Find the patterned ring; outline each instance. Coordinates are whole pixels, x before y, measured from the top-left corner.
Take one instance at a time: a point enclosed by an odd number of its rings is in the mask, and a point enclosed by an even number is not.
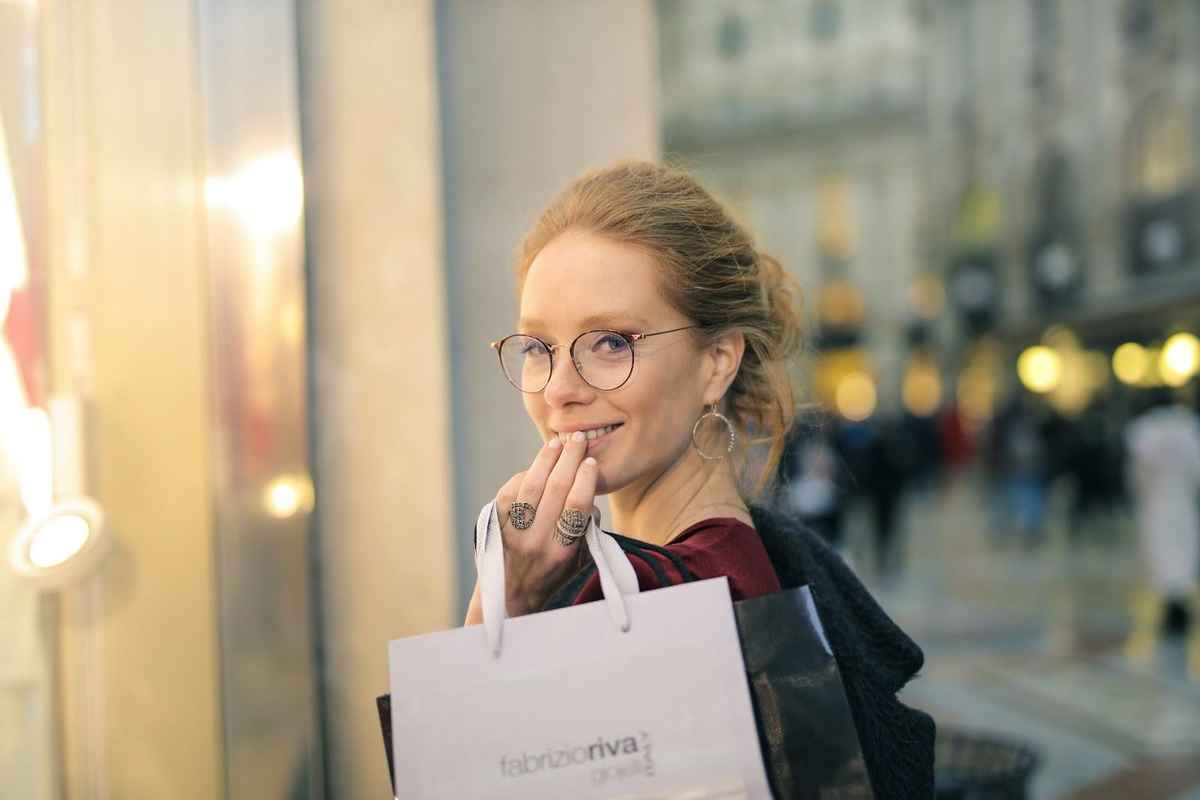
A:
[[[579,541],[579,538],[572,538],[563,534],[557,527],[553,533],[554,540],[564,547],[569,547]]]
[[[536,509],[533,505],[523,502],[514,502],[510,508],[508,514],[508,519],[515,529],[520,530],[525,530],[532,526],[536,513]]]
[[[568,546],[584,536],[591,521],[591,515],[585,512],[574,509],[565,509],[558,519],[556,524],[555,539],[564,546]]]

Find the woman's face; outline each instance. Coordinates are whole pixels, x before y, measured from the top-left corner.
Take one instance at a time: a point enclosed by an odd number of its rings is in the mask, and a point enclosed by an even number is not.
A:
[[[523,395],[526,409],[544,439],[578,430],[613,429],[588,442],[588,453],[599,461],[599,494],[617,491],[638,481],[653,481],[686,454],[695,420],[703,413],[705,402],[716,402],[723,392],[715,358],[697,348],[691,331],[678,331],[636,342],[633,374],[621,388],[600,392],[581,379],[566,349],[581,332],[605,328],[625,333],[656,333],[692,324],[659,295],[658,282],[662,268],[642,249],[587,232],[567,231],[542,249],[528,269],[521,296],[519,331],[563,348],[554,350],[554,364],[549,383],[542,392]]]

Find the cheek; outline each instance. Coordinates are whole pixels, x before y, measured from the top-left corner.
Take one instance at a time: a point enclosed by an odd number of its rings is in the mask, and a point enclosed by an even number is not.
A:
[[[663,381],[646,381],[633,390],[628,398],[622,398],[622,407],[635,422],[637,445],[651,461],[656,461],[675,454],[683,440],[689,437],[693,420],[690,388],[683,382]]]

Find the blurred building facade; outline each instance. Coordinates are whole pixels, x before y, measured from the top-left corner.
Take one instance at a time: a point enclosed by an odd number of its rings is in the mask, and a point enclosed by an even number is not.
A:
[[[896,387],[903,358],[905,315],[893,299],[905,293],[922,267],[916,238],[921,212],[924,125],[921,30],[911,8],[905,3],[806,3],[718,2],[701,5],[665,1],[659,5],[665,152],[697,171],[752,224],[763,245],[792,270],[811,298],[824,286],[853,287],[862,299],[835,292],[814,304],[838,330],[840,344],[868,336],[874,369],[883,376],[881,387]]]
[[[1121,336],[1157,336],[1192,318],[1185,305],[1200,298],[1195,168],[1200,114],[1200,51],[1190,45],[1200,31],[1200,12],[1193,4],[1147,0],[1096,3],[1045,0],[993,3],[986,0],[808,0],[792,3],[731,0],[695,6],[660,0],[665,152],[693,166],[745,215],[816,300],[814,318],[820,345],[867,345],[859,360],[878,382],[880,403],[897,405],[913,354],[912,323],[928,315],[919,341],[931,340],[952,382],[974,359],[971,341],[994,337],[1013,346],[1035,340],[1051,323],[1067,323],[1114,346]],[[830,288],[847,281],[862,310],[846,340],[845,319],[827,319]],[[1152,309],[1176,309],[1158,332],[1121,324]],[[935,321],[921,295],[930,282],[941,284],[947,313]]]

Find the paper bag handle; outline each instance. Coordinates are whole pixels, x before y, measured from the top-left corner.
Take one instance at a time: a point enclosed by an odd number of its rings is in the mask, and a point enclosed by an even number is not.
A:
[[[487,645],[494,658],[500,656],[503,624],[507,616],[503,541],[494,499],[482,508],[477,522],[475,541],[475,560],[478,574],[482,613]],[[596,566],[602,591],[612,620],[622,632],[629,631],[631,621],[622,595],[638,593],[639,588],[635,571],[627,556],[612,536],[600,530],[593,518],[585,534],[585,541]]]

